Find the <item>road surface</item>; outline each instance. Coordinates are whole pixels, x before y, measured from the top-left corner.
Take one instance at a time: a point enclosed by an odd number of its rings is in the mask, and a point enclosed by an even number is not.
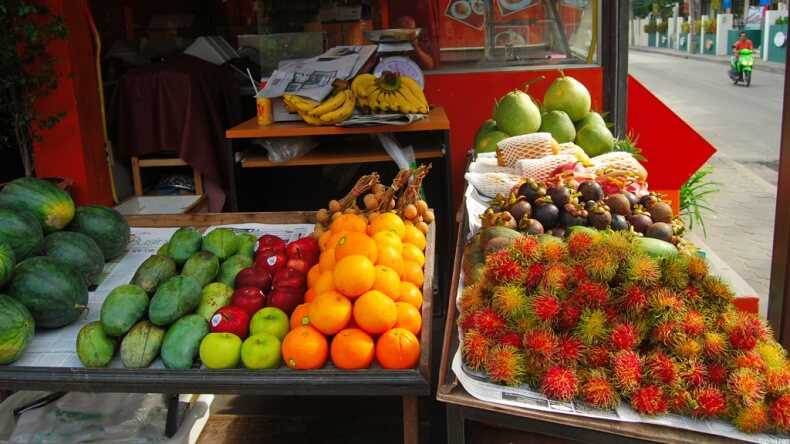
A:
[[[726,74],[724,65],[632,50],[629,54],[629,72],[640,81],[719,150],[709,163],[714,167],[713,179],[720,184],[721,192],[709,200],[716,213],[706,216],[707,236],[704,243],[742,276],[761,298],[761,312],[766,307],[770,273],[770,258],[773,233],[783,85],[783,75],[759,71],[754,71],[751,87],[733,86]],[[701,236],[702,232],[695,227],[694,232]]]

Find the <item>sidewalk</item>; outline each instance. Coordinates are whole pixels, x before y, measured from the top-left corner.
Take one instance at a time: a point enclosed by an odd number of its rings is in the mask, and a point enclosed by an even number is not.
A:
[[[640,46],[630,46],[629,49],[631,50],[649,53],[653,53],[682,58],[729,65],[729,56],[718,56],[695,54],[691,54],[687,52],[681,52],[675,49],[659,48]],[[785,65],[783,64],[761,60],[757,59],[753,70],[780,74],[784,74],[785,70]]]

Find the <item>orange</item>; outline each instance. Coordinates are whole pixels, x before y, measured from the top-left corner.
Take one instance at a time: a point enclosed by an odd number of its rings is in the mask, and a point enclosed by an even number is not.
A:
[[[373,263],[366,256],[356,255],[350,255],[339,260],[336,264],[333,274],[334,284],[337,290],[346,296],[352,298],[360,295],[368,290],[372,287],[375,280],[375,271]]]
[[[328,343],[326,338],[317,330],[310,326],[301,326],[290,331],[283,340],[282,345],[282,357],[287,366],[293,369],[315,369],[323,367],[328,355]]]
[[[392,212],[386,212],[388,213],[383,213],[377,216],[372,220],[367,228],[367,233],[372,236],[381,231],[393,231],[401,240],[404,236],[405,232],[405,225],[402,219],[396,214]]]
[[[421,267],[423,267],[425,262],[425,257],[422,251],[416,246],[409,243],[403,244],[403,260],[417,263]]]
[[[293,330],[301,326],[308,326],[310,323],[309,319],[308,310],[311,303],[307,302],[297,306],[292,313],[290,319],[290,329]]]
[[[346,231],[358,232],[365,233],[367,226],[367,220],[362,216],[355,214],[346,213],[341,215],[334,220],[330,226],[330,230],[335,233]]]
[[[403,243],[410,244],[414,245],[422,251],[426,248],[426,239],[424,234],[417,228],[411,224],[406,224],[404,230]]]
[[[394,248],[399,252],[402,252],[403,247],[403,243],[396,233],[392,231],[381,231],[375,234],[371,237],[377,245],[379,250],[385,246],[390,246]]]
[[[402,280],[412,283],[421,288],[424,280],[423,269],[418,263],[412,261],[404,260],[403,269]]]
[[[304,297],[304,301],[310,303],[308,302],[312,302],[315,298],[317,294],[313,288],[310,288],[305,292]]]
[[[326,251],[330,249],[334,249],[337,243],[341,237],[350,232],[348,231],[344,231],[340,232],[335,232],[332,234],[327,242],[326,247],[324,251]]]
[[[325,250],[330,239],[333,233],[328,230],[321,234],[318,241],[319,243],[320,250],[323,251]]]
[[[395,301],[400,297],[400,285],[401,281],[398,273],[391,268],[381,265],[377,265],[375,268],[375,280],[372,289],[377,290],[385,294]]]
[[[402,328],[408,330],[416,335],[420,332],[422,320],[419,310],[409,303],[403,302],[396,302],[398,314],[397,320],[395,328]]]
[[[336,291],[330,291],[318,295],[310,304],[308,315],[310,324],[318,330],[326,335],[332,335],[345,328],[351,318],[352,306],[348,299],[344,296]]]
[[[371,334],[377,334],[382,333],[390,329],[396,324],[398,315],[397,308],[394,301],[382,292],[376,290],[372,290],[365,293],[354,302],[353,311],[353,317],[361,329]]]
[[[335,265],[335,248],[330,248],[321,253],[319,259],[319,268],[321,272],[324,272],[333,270]]]
[[[307,287],[312,288],[317,280],[321,273],[320,266],[317,264],[310,268],[307,274]]]
[[[401,282],[399,302],[404,302],[408,303],[418,309],[420,309],[423,302],[423,298],[421,290],[414,284],[410,282],[403,281]]]
[[[374,356],[375,350],[375,345],[373,340],[368,334],[361,330],[356,328],[347,328],[336,334],[331,343],[330,351],[332,361],[336,367],[343,369],[364,369],[370,366]]]
[[[368,257],[374,263],[376,262],[378,251],[377,245],[370,237],[363,233],[353,232],[348,232],[339,238],[335,247],[335,261],[339,260],[347,256],[354,255],[360,255]]]
[[[376,264],[388,267],[394,270],[401,276],[403,271],[403,259],[402,255],[395,247],[389,246],[384,246],[379,249],[378,259]]]
[[[312,289],[314,296],[324,293],[328,291],[335,290],[334,278],[333,277],[333,273],[331,270],[322,272]]]
[[[376,345],[376,356],[377,360],[382,367],[388,369],[404,369],[413,368],[418,362],[420,355],[420,344],[416,336],[411,332],[402,328],[393,328],[380,336]]]

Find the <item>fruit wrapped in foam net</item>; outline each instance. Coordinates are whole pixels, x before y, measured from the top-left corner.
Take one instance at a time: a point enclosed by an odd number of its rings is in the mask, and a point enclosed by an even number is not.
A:
[[[546,156],[558,154],[559,150],[559,146],[550,133],[533,133],[508,138],[504,139],[497,143],[496,155],[500,166],[513,167],[518,160],[525,159],[538,159]]]
[[[465,178],[480,194],[494,198],[498,194],[507,195],[513,187],[517,185],[521,180],[520,176],[514,174],[493,172],[495,173],[476,173],[470,172],[465,174]]]
[[[571,142],[566,142],[568,143],[559,144],[559,154],[569,154],[574,156],[580,162],[586,167],[592,166],[591,160],[581,147]]]
[[[558,155],[552,155],[537,159],[523,159],[516,162],[516,169],[518,174],[523,178],[532,178],[538,181],[543,181],[551,177],[555,170],[562,165],[569,164],[576,164],[577,158],[570,154],[560,154]]]
[[[469,168],[469,172],[482,173],[502,173],[517,174],[516,170],[515,168],[511,168],[499,166],[495,157],[481,157],[479,156],[475,161],[470,163]]]
[[[640,181],[645,181],[647,178],[647,171],[630,153],[618,151],[604,154],[592,158],[592,171],[597,175],[606,175],[615,172],[620,172],[634,175]]]

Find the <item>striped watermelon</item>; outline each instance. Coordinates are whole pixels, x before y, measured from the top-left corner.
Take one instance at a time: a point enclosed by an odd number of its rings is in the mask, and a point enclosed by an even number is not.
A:
[[[0,364],[8,364],[17,360],[22,354],[28,345],[34,334],[35,324],[32,315],[25,306],[11,297],[0,293]]]
[[[48,233],[62,229],[71,222],[75,213],[75,205],[70,195],[49,181],[27,177],[17,179],[5,185],[0,193],[0,207],[29,211],[38,218],[45,232]]]
[[[16,260],[15,254],[12,248],[6,243],[0,242],[0,287],[2,287],[10,280]]]

